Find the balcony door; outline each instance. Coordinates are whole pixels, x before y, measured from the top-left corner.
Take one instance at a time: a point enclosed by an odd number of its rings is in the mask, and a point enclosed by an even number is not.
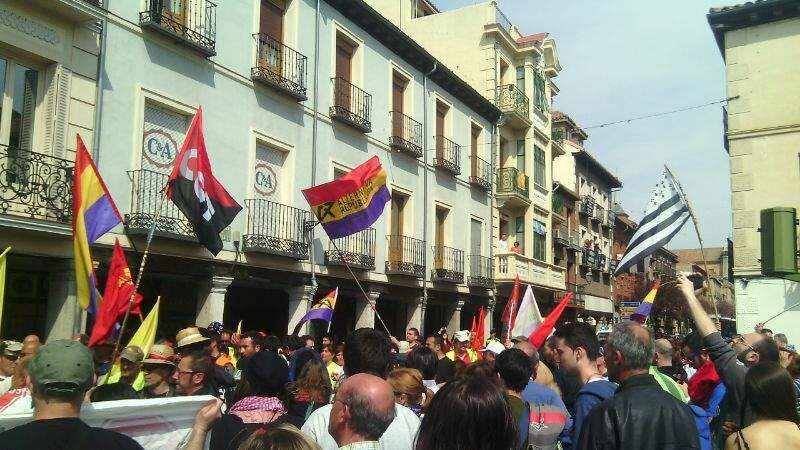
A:
[[[355,51],[355,47],[344,39],[337,36],[336,45],[335,72],[337,79],[334,89],[335,101],[335,106],[341,107],[347,111],[353,111],[351,82],[352,78],[352,62]]]
[[[470,221],[470,255],[482,255],[483,224],[480,220],[472,219]]]
[[[479,173],[478,155],[479,155],[478,143],[481,132],[481,128],[473,123],[471,130],[471,173],[473,177],[483,178],[489,178],[484,174]]]
[[[444,253],[444,249],[446,234],[446,223],[449,212],[446,208],[438,206],[436,207],[435,218],[436,222],[435,227],[435,240],[434,263],[434,269],[445,269]]]
[[[260,43],[259,63],[261,67],[279,76],[282,76],[283,60],[283,35],[285,8],[286,6],[282,0],[261,0],[260,19],[259,25]]]
[[[404,95],[408,80],[396,73],[394,73],[392,83],[392,110],[393,112],[392,135],[406,140],[410,140],[408,134],[403,131],[404,113]]]
[[[445,124],[446,116],[449,108],[441,102],[437,101],[436,106],[435,130],[436,132],[436,158],[440,159],[440,160],[445,158],[444,144]]]
[[[399,193],[393,192],[391,197],[390,228],[389,256],[390,262],[398,262],[403,261],[404,237],[404,225],[405,208],[407,203],[408,197]]]
[[[31,159],[31,153],[34,149],[33,142],[37,100],[40,76],[40,72],[10,60],[0,57],[0,173],[4,173],[4,178],[0,182],[0,207],[2,207],[2,192],[10,187],[20,192],[30,190],[33,186],[27,186],[32,169],[35,165]]]
[[[161,3],[161,16],[168,21],[177,26],[185,26],[187,22],[188,10],[187,0],[163,0]],[[182,34],[184,30],[176,30]],[[163,24],[167,26],[171,24]]]

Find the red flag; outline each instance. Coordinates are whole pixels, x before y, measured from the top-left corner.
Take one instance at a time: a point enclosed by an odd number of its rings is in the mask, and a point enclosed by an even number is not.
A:
[[[485,323],[484,310],[482,306],[479,311],[478,316],[477,322],[475,328],[475,337],[472,343],[472,349],[478,352],[485,347]]]
[[[89,341],[89,346],[92,347],[101,343],[108,337],[119,317],[125,314],[131,295],[135,286],[123,251],[118,241],[116,239],[103,297]],[[137,293],[131,306],[131,314],[141,314],[140,305],[143,297]]]
[[[567,292],[558,305],[550,313],[541,324],[529,337],[529,342],[534,345],[537,349],[541,348],[545,341],[552,331],[556,323],[562,314],[567,305],[575,294],[572,292]]]
[[[229,194],[213,175],[205,144],[203,133],[202,108],[200,108],[191,122],[185,140],[177,157],[168,182],[167,195],[180,210],[192,225],[199,242],[216,256],[221,250],[223,245],[219,234],[231,223],[242,208]]]
[[[520,285],[519,276],[517,275],[515,279],[514,287],[501,317],[501,321],[505,326],[509,334],[514,322],[516,311],[516,309],[519,297]],[[512,336],[508,336],[509,340]]]

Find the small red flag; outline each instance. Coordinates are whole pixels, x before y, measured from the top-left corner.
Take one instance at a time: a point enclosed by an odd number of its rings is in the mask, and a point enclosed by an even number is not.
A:
[[[95,346],[103,342],[108,337],[119,317],[125,314],[131,295],[135,286],[123,251],[118,240],[116,240],[103,297],[89,341],[89,347]],[[143,297],[137,293],[131,306],[131,314],[141,314],[140,305]]]
[[[511,294],[501,317],[501,322],[505,325],[509,335],[514,321],[519,298],[520,284],[519,276],[517,274]],[[506,336],[510,339],[512,336]]]
[[[567,292],[558,305],[551,311],[538,328],[530,335],[528,341],[538,349],[540,349],[554,328],[556,323],[562,314],[567,305],[575,294],[572,292]]]
[[[475,337],[472,343],[472,347],[476,352],[480,352],[485,346],[485,323],[484,310],[482,305],[477,315],[477,320],[475,328]]]

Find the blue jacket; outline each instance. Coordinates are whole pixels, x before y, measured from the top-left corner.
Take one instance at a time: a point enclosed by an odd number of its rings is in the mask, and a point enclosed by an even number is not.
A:
[[[585,419],[596,405],[613,396],[617,388],[615,383],[605,380],[598,380],[586,384],[579,390],[575,404],[575,411],[574,424],[571,431],[572,442],[577,442]]]

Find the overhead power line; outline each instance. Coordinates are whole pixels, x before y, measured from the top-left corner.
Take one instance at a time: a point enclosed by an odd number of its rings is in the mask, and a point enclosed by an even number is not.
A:
[[[589,129],[600,128],[618,124],[628,123],[639,120],[650,118],[658,117],[701,108],[727,102],[731,100],[739,99],[739,95],[732,97],[692,106],[677,109],[630,118],[606,123],[583,127],[584,130]]]

